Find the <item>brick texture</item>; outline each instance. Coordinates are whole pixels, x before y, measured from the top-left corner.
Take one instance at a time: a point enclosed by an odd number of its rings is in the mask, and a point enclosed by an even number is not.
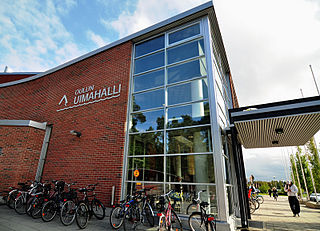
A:
[[[116,200],[120,199],[124,149],[129,82],[132,44],[128,42],[102,52],[36,80],[0,89],[0,96],[1,104],[0,119],[32,120],[40,122],[47,122],[53,126],[43,174],[43,180],[63,179],[67,182],[77,182],[76,187],[81,187],[91,183],[99,183],[97,190],[98,196],[106,205],[110,205],[112,185],[116,186]],[[118,97],[60,111],[56,111],[73,105],[77,90],[94,85],[93,93],[97,90],[110,87],[110,92],[115,84],[117,90],[121,83],[121,93]],[[71,134],[71,129],[82,133],[82,137],[77,137]],[[64,100],[59,104],[64,95],[67,97],[68,103]],[[12,146],[18,145],[13,141]],[[38,139],[33,142],[39,143]]]
[[[34,180],[36,173],[42,144],[44,135],[44,131],[33,128],[27,127],[0,127],[0,147],[2,148],[2,152],[0,156],[0,180],[0,191],[7,190],[11,186],[15,185],[16,186],[18,182],[24,182],[28,180]]]

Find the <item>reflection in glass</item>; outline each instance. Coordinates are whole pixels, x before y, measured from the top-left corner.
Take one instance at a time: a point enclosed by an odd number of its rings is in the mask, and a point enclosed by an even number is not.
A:
[[[200,103],[195,103],[183,106],[174,107],[168,109],[168,123],[167,127],[172,128],[190,126],[202,124],[208,124],[210,123],[209,102],[198,102]]]
[[[200,24],[196,24],[191,26],[190,26],[181,30],[174,32],[170,34],[169,35],[169,44],[171,44],[190,37],[200,34]]]
[[[134,77],[134,92],[141,91],[143,90],[161,86],[164,85],[164,69],[156,71],[155,71],[145,74],[137,76]]]
[[[134,180],[141,181],[163,181],[164,179],[164,164],[163,166],[164,157],[140,157],[138,158],[134,157],[130,157],[129,160],[128,171],[127,176],[130,181]],[[134,171],[136,170],[140,171],[139,172],[138,178],[134,176]]]
[[[164,52],[160,52],[150,55],[146,56],[142,58],[135,60],[135,70],[134,72],[135,74],[140,73],[145,71],[150,70],[155,68],[164,66]]]
[[[207,81],[206,79],[202,79],[200,80],[196,80],[188,83],[170,87],[168,89],[168,104],[170,105],[187,102],[206,99],[208,98],[208,90]]]
[[[229,215],[232,215],[234,212],[234,205],[232,193],[232,186],[226,186],[227,188],[227,195],[228,201]]]
[[[149,53],[153,51],[160,50],[158,49],[164,48],[164,35],[158,37],[147,41],[139,44],[135,46],[135,57],[136,57]]]
[[[164,125],[164,111],[162,110],[156,110],[158,111],[145,112],[141,113],[136,113],[131,115],[131,123],[130,132],[137,132],[150,131],[163,129]]]
[[[210,152],[212,151],[211,138],[211,132],[210,127],[194,127],[196,128],[183,129],[168,131],[167,134],[167,149],[169,154],[176,153],[199,153]]]
[[[204,155],[199,155],[177,156],[172,156],[167,158],[167,182],[179,182],[202,183],[215,183],[214,173],[213,158],[213,154],[206,154]]]
[[[204,44],[203,39],[201,40],[195,41],[176,47],[169,49],[167,53],[168,60],[168,64],[174,63],[180,61],[190,58],[199,56],[204,55]]]
[[[156,90],[142,93],[134,94],[133,97],[133,111],[136,111],[148,109],[159,107],[162,107],[164,103],[164,90],[162,89],[158,89],[160,90]]]
[[[188,206],[188,205],[192,203],[192,198],[197,198],[197,193],[202,190],[206,190],[206,192],[204,192],[200,193],[200,200],[203,201],[210,203],[208,204],[210,205],[206,207],[206,210],[207,214],[213,214],[217,215],[217,209],[216,190],[216,186],[212,185],[196,185],[188,184],[190,185],[176,184],[170,184],[166,185],[166,191],[174,190],[176,192],[171,196],[172,200],[172,201],[175,206],[174,207],[177,213],[186,214],[186,210]]]
[[[128,155],[144,155],[159,154],[163,154],[164,152],[163,136],[163,132],[158,132],[154,133],[145,133],[139,134],[129,135],[129,151]]]
[[[200,60],[195,60],[190,62],[171,67],[168,70],[168,82],[169,84],[173,83],[190,79],[195,77],[199,77],[204,76],[207,74],[206,69],[205,59],[198,59]]]

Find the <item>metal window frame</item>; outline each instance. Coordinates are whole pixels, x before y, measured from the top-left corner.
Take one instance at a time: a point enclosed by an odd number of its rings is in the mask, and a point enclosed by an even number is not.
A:
[[[211,142],[213,142],[213,137],[212,124],[198,125],[169,129],[167,128],[168,116],[168,109],[178,106],[182,106],[200,102],[208,102],[211,109],[211,102],[209,95],[210,93],[208,82],[208,98],[194,101],[190,101],[172,105],[168,105],[168,89],[169,87],[191,82],[195,80],[207,79],[209,83],[208,68],[208,63],[209,65],[208,57],[211,56],[207,48],[205,36],[205,27],[204,23],[209,18],[206,16],[185,24],[184,25],[165,32],[165,46],[164,50],[165,58],[165,65],[161,67],[141,73],[134,74],[135,60],[137,59],[134,57],[135,51],[135,43],[132,49],[131,70],[129,86],[128,103],[126,130],[124,162],[122,185],[121,192],[122,198],[124,198],[126,189],[126,184],[129,182],[133,183],[142,181],[127,181],[128,158],[133,158],[138,156],[132,156],[128,154],[129,146],[129,136],[132,134],[141,134],[147,132],[129,133],[129,126],[131,114],[142,112],[145,112],[164,109],[165,120],[164,121],[164,130],[156,130],[164,133],[164,153],[155,155],[138,155],[141,157],[155,157],[159,156],[164,158],[164,177],[166,174],[166,157],[175,156],[205,155],[212,154],[213,156],[213,164],[216,169],[214,149],[214,143],[211,143],[212,152],[200,153],[168,154],[166,149],[167,141],[165,137],[168,131],[188,128],[207,127],[211,129]],[[161,107],[132,112],[132,105],[133,103],[132,96],[138,92],[134,92],[134,77],[157,70],[165,68],[164,85],[154,89],[161,89],[163,86],[165,93],[165,104]],[[193,60],[201,59],[205,58],[207,75],[186,80],[171,84],[168,84],[168,75],[167,70],[169,67],[189,62]],[[199,56],[184,60],[168,65],[167,56],[167,50],[176,46],[182,45],[186,43],[200,39],[204,39],[204,55]],[[168,34],[182,29],[197,23],[199,23],[200,27],[200,35],[199,35],[168,45]],[[182,184],[179,182],[167,182],[166,176],[163,181],[158,183],[163,185],[163,189],[166,193],[166,184]],[[216,182],[214,184],[206,183],[182,183],[186,185],[212,185],[216,187]],[[159,34],[143,40],[146,41],[160,35]],[[210,109],[209,113],[212,118],[212,110]],[[142,92],[148,92],[151,89],[147,89]],[[144,182],[147,183],[156,183],[154,182]],[[153,133],[157,131],[149,131]],[[214,180],[216,181],[216,175]],[[137,44],[144,42],[142,41]]]

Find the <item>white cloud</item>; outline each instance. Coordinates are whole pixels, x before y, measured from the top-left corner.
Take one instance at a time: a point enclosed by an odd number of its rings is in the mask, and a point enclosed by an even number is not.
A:
[[[105,45],[110,42],[106,39],[104,39],[99,35],[94,33],[93,31],[89,30],[88,32],[87,30],[87,34],[86,32],[88,39],[90,39],[92,41],[99,47],[105,46]]]
[[[138,31],[168,18],[169,17],[187,10],[199,5],[202,3],[207,2],[206,0],[183,0],[185,1],[177,0],[164,0],[160,1],[154,0],[142,1],[144,0],[138,0],[136,8],[134,12],[130,12],[127,10],[123,11],[119,16],[117,20],[110,22],[106,20],[102,20],[102,23],[106,25],[108,28],[110,27],[116,30],[119,34],[120,38]]]
[[[59,12],[63,11],[65,14],[75,3],[75,1],[64,0],[58,1],[48,0],[44,2],[32,1],[12,1],[6,0],[1,2],[0,15],[0,50],[3,54],[0,58],[0,67],[8,65],[15,71],[45,71],[77,56],[83,53],[73,41],[73,37],[66,29],[60,19]]]

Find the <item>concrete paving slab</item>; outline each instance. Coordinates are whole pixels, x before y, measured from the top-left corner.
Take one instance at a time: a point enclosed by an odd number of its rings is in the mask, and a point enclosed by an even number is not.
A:
[[[298,231],[302,230],[319,231],[320,229],[320,209],[309,208],[304,205],[300,205],[301,209],[300,217],[293,217],[289,204],[287,196],[280,196],[277,201],[274,200],[268,196],[264,196],[265,201],[260,207],[252,216],[252,221],[263,222],[263,229],[251,228],[249,230],[257,230],[286,231],[293,230]]]

